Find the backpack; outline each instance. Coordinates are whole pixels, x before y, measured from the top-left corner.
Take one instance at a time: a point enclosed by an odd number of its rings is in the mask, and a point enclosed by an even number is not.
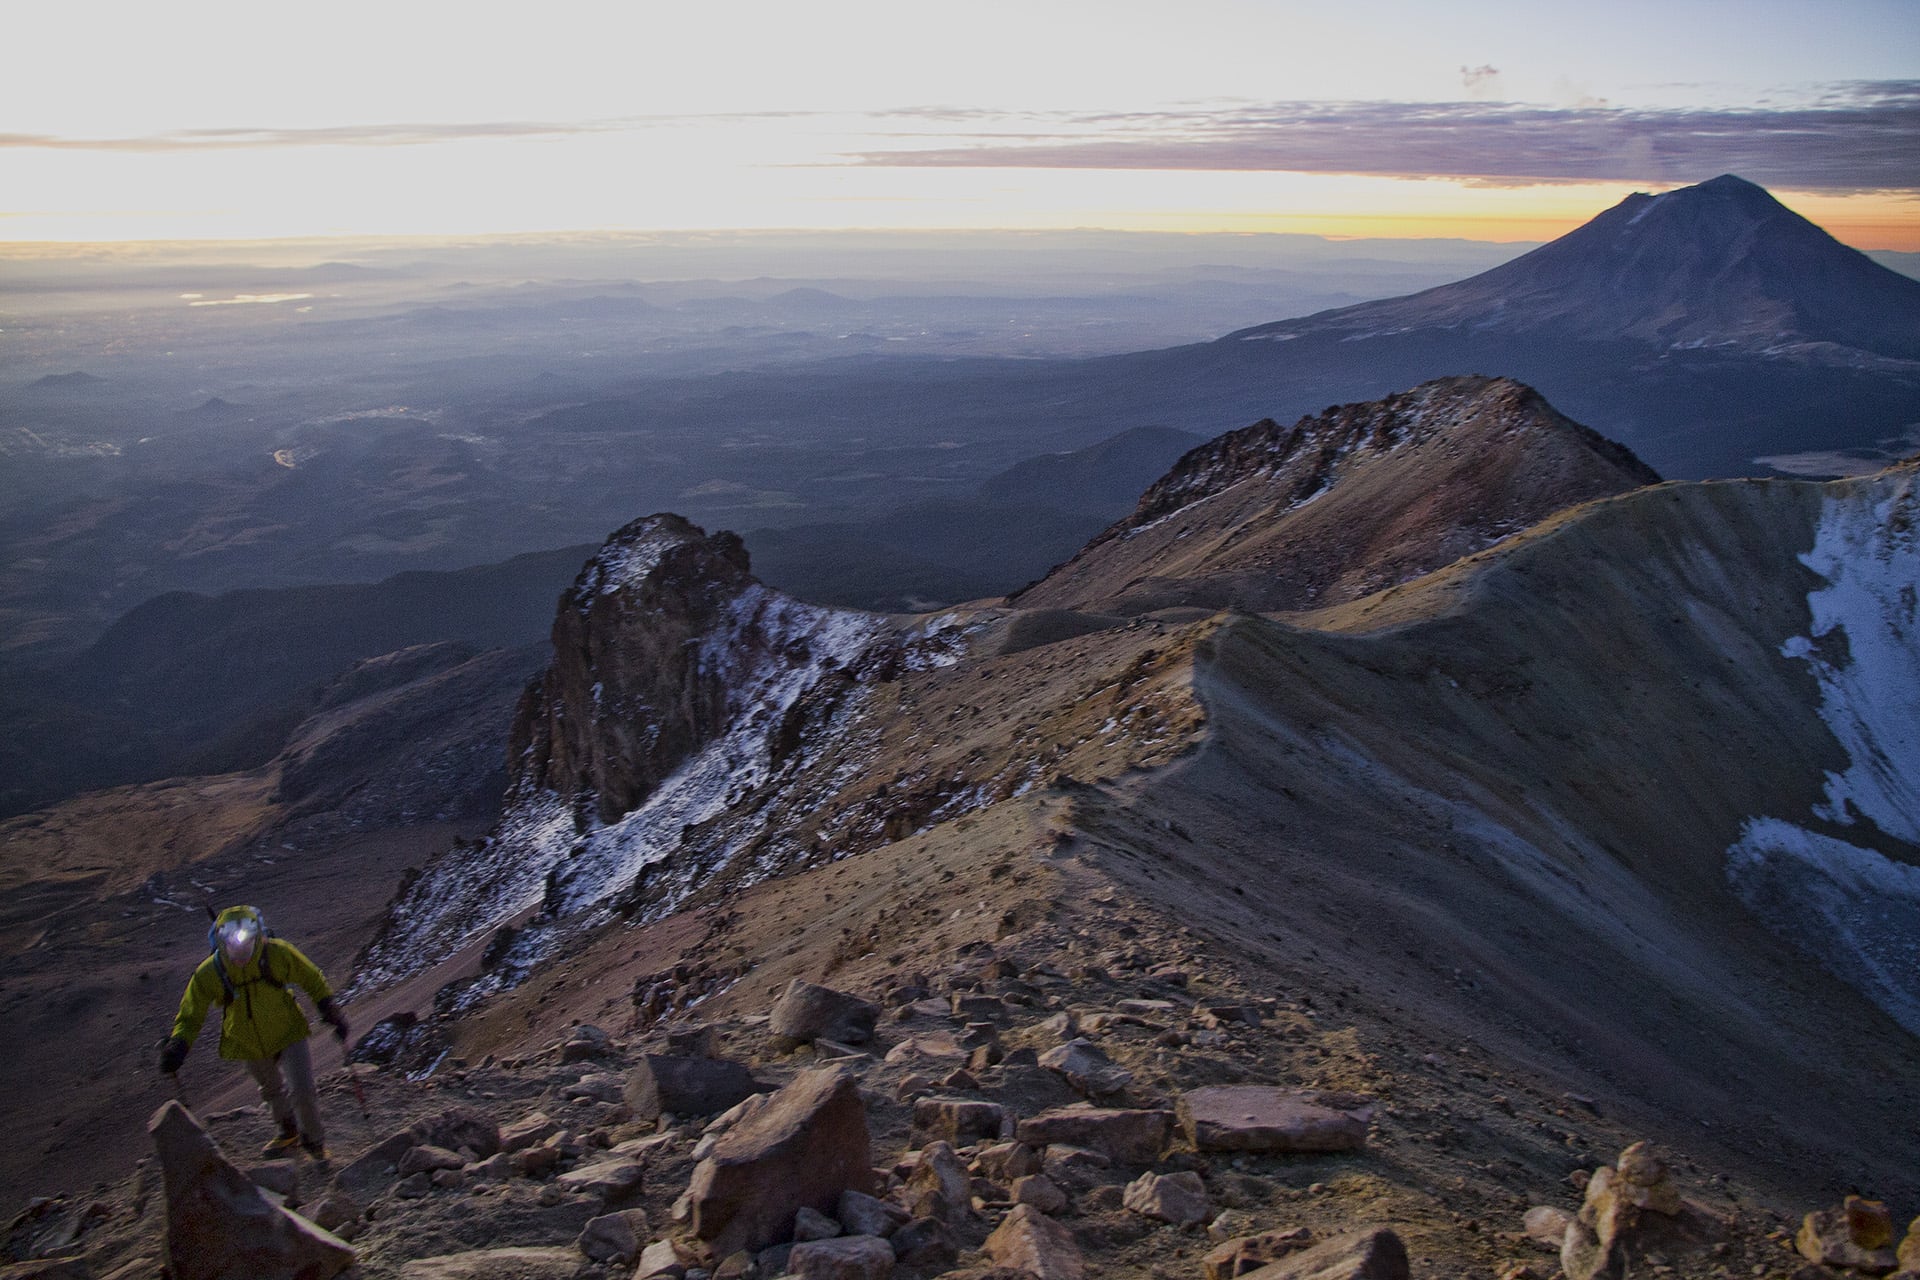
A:
[[[221,982],[224,994],[223,1005],[232,1003],[236,996],[236,988],[227,970],[219,943],[218,928],[218,913],[209,905],[207,909],[211,921],[207,935],[207,939],[216,974]],[[267,943],[278,935],[266,924],[263,914],[256,908],[248,906],[240,909],[252,913],[261,930],[260,970],[262,978],[273,987],[285,989],[285,982],[272,974],[269,959],[272,950]]]

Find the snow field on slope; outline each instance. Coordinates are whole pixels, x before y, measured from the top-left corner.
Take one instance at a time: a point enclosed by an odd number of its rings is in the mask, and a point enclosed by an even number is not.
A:
[[[1843,828],[1865,821],[1908,846],[1920,846],[1920,594],[1920,497],[1911,474],[1858,485],[1826,497],[1813,549],[1800,558],[1825,581],[1809,595],[1810,635],[1790,637],[1780,652],[1807,663],[1821,692],[1820,715],[1848,755],[1849,767],[1826,775],[1823,801],[1813,815]],[[1741,837],[1727,852],[1727,880],[1751,911],[1920,1036],[1920,868],[1771,816],[1747,821]]]

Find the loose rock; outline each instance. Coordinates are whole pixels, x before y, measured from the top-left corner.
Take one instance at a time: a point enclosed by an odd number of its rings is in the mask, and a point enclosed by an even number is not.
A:
[[[354,1248],[327,1231],[277,1205],[225,1157],[191,1113],[177,1101],[168,1101],[156,1111],[147,1125],[158,1152],[166,1193],[166,1249],[174,1280],[215,1280],[232,1275],[236,1264],[257,1280],[326,1280],[355,1264]]]
[[[1157,1160],[1167,1144],[1173,1130],[1174,1114],[1163,1110],[1122,1110],[1079,1105],[1050,1111],[1021,1121],[1016,1128],[1017,1139],[1036,1148],[1058,1143],[1096,1151],[1119,1163],[1144,1164]]]
[[[667,1112],[677,1117],[708,1115],[729,1110],[761,1090],[745,1063],[710,1057],[686,1057],[646,1054],[627,1077],[622,1096],[637,1118],[650,1121]]]
[[[1294,1253],[1249,1274],[1259,1280],[1410,1280],[1410,1263],[1404,1244],[1391,1229],[1380,1228],[1343,1234]]]
[[[1038,1280],[1085,1280],[1085,1266],[1078,1246],[1070,1230],[1027,1205],[1017,1205],[985,1242],[984,1249],[995,1264],[1028,1272]]]
[[[895,1262],[894,1250],[886,1240],[871,1236],[844,1236],[838,1238],[799,1243],[794,1246],[787,1260],[787,1272],[804,1280],[886,1280],[891,1275]]]
[[[1165,1175],[1148,1172],[1126,1187],[1123,1202],[1126,1208],[1136,1213],[1185,1227],[1204,1223],[1210,1215],[1211,1209],[1204,1184],[1197,1173],[1188,1171]]]
[[[789,1049],[822,1038],[851,1045],[863,1045],[871,1040],[879,1012],[876,1006],[858,997],[795,978],[770,1012],[768,1029],[780,1046]]]

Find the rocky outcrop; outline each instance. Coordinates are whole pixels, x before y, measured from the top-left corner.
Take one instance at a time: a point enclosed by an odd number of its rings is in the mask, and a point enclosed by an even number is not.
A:
[[[155,1112],[148,1125],[159,1158],[166,1192],[166,1245],[171,1275],[177,1280],[327,1280],[353,1266],[357,1255],[349,1244],[277,1204],[226,1158],[192,1114],[177,1101],[168,1101]]]
[[[663,513],[636,521],[615,532],[562,599],[552,631],[554,661],[523,698],[509,742],[509,759],[516,762],[515,784],[590,801],[599,820],[612,821],[631,809],[692,752],[723,732],[728,719],[727,690],[719,672],[702,660],[702,639],[722,627],[726,608],[751,582],[745,546],[732,532],[709,536],[680,517]]]

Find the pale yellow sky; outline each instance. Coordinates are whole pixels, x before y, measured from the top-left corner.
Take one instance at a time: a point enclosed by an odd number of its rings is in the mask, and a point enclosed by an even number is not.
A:
[[[1636,190],[1661,190],[1736,171],[1859,247],[1920,249],[1920,141],[1911,136],[1920,90],[1920,29],[1906,0],[1755,0],[1738,11],[1708,0],[1629,0],[1603,7],[1469,0],[1446,6],[1387,0],[1332,6],[1277,0],[980,1],[964,6],[857,0],[696,6],[563,0],[544,5],[343,0],[324,6],[74,0],[11,8],[9,63],[0,77],[0,240],[100,240],[724,228],[1102,228],[1548,239]]]

